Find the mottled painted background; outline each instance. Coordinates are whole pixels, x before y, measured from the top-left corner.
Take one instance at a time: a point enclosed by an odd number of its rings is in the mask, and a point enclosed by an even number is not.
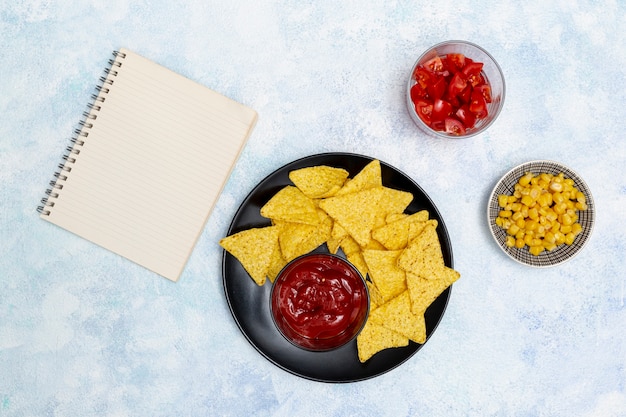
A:
[[[619,1],[325,1],[90,1],[16,0],[0,5],[0,416],[505,416],[626,416],[626,221],[626,140],[624,133],[626,114],[626,3]],[[440,327],[422,350],[404,365],[376,379],[351,384],[324,384],[301,379],[275,367],[254,350],[237,328],[228,309],[221,282],[221,251],[218,245],[243,197],[267,174],[296,158],[327,151],[355,152],[378,158],[405,172],[424,188],[443,214],[452,242],[456,268],[462,273]],[[38,218],[35,209],[112,51],[122,45],[258,110],[260,119],[178,283],[174,284]],[[556,159],[578,172],[592,189],[598,218],[591,240],[579,256],[562,266],[539,270],[521,266],[506,257],[490,238],[486,222],[486,199],[498,178],[516,164],[535,159]],[[499,61],[508,87],[504,111],[487,133],[464,142],[428,139],[417,131],[406,113],[403,94],[410,67],[424,48],[447,39],[465,39],[482,45]]]

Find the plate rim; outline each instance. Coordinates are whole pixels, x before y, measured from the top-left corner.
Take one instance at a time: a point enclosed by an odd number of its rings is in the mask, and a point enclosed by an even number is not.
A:
[[[454,264],[453,252],[449,234],[441,213],[431,198],[420,185],[402,171],[379,158],[370,157],[366,155],[348,152],[323,152],[302,157],[283,164],[267,175],[254,186],[243,199],[234,214],[227,230],[227,235],[233,233],[238,219],[247,204],[254,195],[258,191],[275,176],[279,175],[289,167],[309,161],[316,161],[320,159],[346,157],[369,162],[377,160],[388,169],[401,176],[420,192],[422,200],[426,200],[434,209],[437,218],[441,219],[440,224],[441,228],[437,228],[439,233],[445,238],[448,259],[446,265],[453,268]],[[411,341],[408,346],[413,348],[408,354],[394,365],[387,368],[380,372],[355,378],[337,379],[315,377],[292,369],[278,362],[260,347],[244,329],[240,320],[235,313],[232,300],[228,292],[226,265],[229,254],[226,250],[222,249],[222,281],[224,294],[231,314],[238,328],[252,347],[271,363],[289,373],[310,380],[329,383],[346,383],[357,382],[373,378],[384,374],[402,365],[420,350],[432,336],[439,326],[445,314],[451,296],[452,284],[440,295],[436,301],[442,302],[441,312],[424,343],[420,344]],[[342,348],[356,344],[356,340],[354,340]],[[313,162],[309,166],[315,166]]]
[[[492,189],[489,195],[486,209],[487,221],[490,233],[496,244],[509,258],[522,265],[540,269],[551,268],[565,263],[571,260],[577,256],[587,244],[591,237],[595,224],[595,204],[591,190],[580,174],[568,166],[560,162],[550,159],[536,159],[521,163],[511,168],[498,179]],[[498,199],[495,196],[496,190],[500,187],[502,183],[516,171],[520,170],[527,166],[532,168],[536,165],[553,165],[571,173],[575,177],[575,181],[583,186],[583,191],[588,204],[591,208],[590,212],[589,226],[584,240],[567,256],[555,262],[539,263],[538,264],[525,262],[514,256],[502,242],[496,236],[496,226],[491,217],[491,212],[493,207],[492,203]]]

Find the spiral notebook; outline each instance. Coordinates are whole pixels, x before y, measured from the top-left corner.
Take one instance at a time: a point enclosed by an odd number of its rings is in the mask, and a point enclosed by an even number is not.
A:
[[[42,218],[136,263],[172,281],[178,280],[214,205],[257,119],[257,114],[254,110],[126,49],[121,49],[114,53],[84,114],[42,203],[38,210]]]

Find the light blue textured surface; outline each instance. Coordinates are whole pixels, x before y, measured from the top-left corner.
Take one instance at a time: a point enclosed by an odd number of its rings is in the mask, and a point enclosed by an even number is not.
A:
[[[626,215],[626,142],[624,134],[626,115],[626,3],[619,1],[329,1],[138,1],[32,1],[5,1],[0,8],[1,55],[0,102],[0,416],[421,416],[626,416]],[[401,367],[375,379],[353,384],[324,384],[298,378],[275,367],[254,350],[238,330],[228,310],[221,282],[221,251],[218,245],[243,197],[267,174],[296,158],[328,151],[354,152],[378,158],[405,172],[424,188],[443,214],[452,242],[456,267],[461,273],[442,323],[426,346]],[[124,46],[258,110],[260,119],[178,283],[174,284],[38,218],[35,209],[112,50]],[[516,164],[535,159],[554,159],[576,170],[590,186],[597,206],[597,223],[590,242],[574,260],[552,269],[530,269],[508,259],[491,240],[486,222],[486,199],[498,178]],[[447,39],[464,39],[481,45],[499,61],[508,84],[504,111],[487,133],[466,141],[447,141],[424,138],[407,115],[403,96],[409,69],[424,48]]]

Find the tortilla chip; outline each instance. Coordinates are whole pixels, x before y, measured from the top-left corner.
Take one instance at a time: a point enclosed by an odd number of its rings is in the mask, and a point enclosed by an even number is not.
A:
[[[310,198],[324,198],[333,196],[341,189],[349,175],[348,171],[344,169],[321,165],[319,166],[307,167],[289,172],[289,178],[304,195]]]
[[[391,300],[380,306],[369,315],[369,319],[373,324],[377,324],[399,333],[405,336],[414,342],[422,344],[426,342],[426,332],[425,319],[423,314],[413,314],[411,311],[411,300],[407,289],[403,293]]]
[[[352,263],[362,276],[362,277],[366,277],[368,273],[367,265],[364,260],[361,252],[357,251],[346,255],[348,262]]]
[[[433,278],[432,275],[422,274],[421,271],[432,271],[445,265],[438,236],[434,224],[427,224],[419,235],[409,243],[407,247],[398,259],[398,265],[406,271],[427,278]]]
[[[369,309],[370,314],[379,306],[385,303],[385,301],[382,297],[380,293],[374,283],[368,280],[366,283],[368,289],[370,304],[370,311]]]
[[[281,249],[279,244],[276,244],[271,256],[269,265],[267,273],[267,278],[273,283],[280,272],[287,264],[287,260],[283,257]]]
[[[389,348],[408,346],[409,340],[407,337],[402,335],[383,326],[372,323],[368,321],[357,337],[357,347],[359,360],[362,364],[379,352]]]
[[[294,186],[285,186],[274,195],[260,210],[261,216],[274,220],[280,220],[288,222],[299,223],[314,225],[319,223],[319,218],[316,204],[309,198],[304,195],[299,189]]]
[[[340,190],[335,194],[338,196],[349,194],[365,190],[370,188],[382,186],[382,179],[380,161],[378,160],[372,160],[358,173],[353,178],[348,180]]]
[[[400,269],[397,265],[397,260],[402,251],[372,250],[364,250],[363,256],[367,266],[369,276],[382,296],[383,300],[387,301],[397,296],[407,289],[406,282],[406,274],[404,270]]]
[[[247,229],[221,239],[219,243],[223,248],[237,258],[241,264],[255,282],[260,286],[264,284],[269,270],[273,252],[275,251],[278,244],[278,240],[279,228],[275,226],[267,226],[267,227]]]
[[[397,220],[389,222],[389,215],[387,219],[387,224],[372,231],[372,237],[386,248],[390,250],[398,250],[406,248],[408,244],[410,235],[410,231],[415,234],[420,232],[426,224],[428,220],[428,213],[425,209],[414,214],[402,216]],[[410,226],[415,223],[417,226]]]
[[[371,239],[371,231],[374,227],[379,211],[377,203],[380,195],[372,189],[367,190],[341,196],[337,196],[322,200],[318,206],[324,210],[352,236],[360,246],[366,246]]]
[[[423,314],[426,310],[437,298],[442,293],[454,282],[459,279],[460,275],[457,271],[447,267],[443,267],[437,274],[437,278],[432,279],[428,279],[411,273],[407,273],[406,281],[411,302],[411,310],[413,314]]]
[[[278,222],[279,231],[278,240],[283,257],[288,262],[315,249],[326,242],[330,236],[332,225],[332,219],[326,215],[324,219],[317,224],[313,225],[299,223],[285,222]]]

